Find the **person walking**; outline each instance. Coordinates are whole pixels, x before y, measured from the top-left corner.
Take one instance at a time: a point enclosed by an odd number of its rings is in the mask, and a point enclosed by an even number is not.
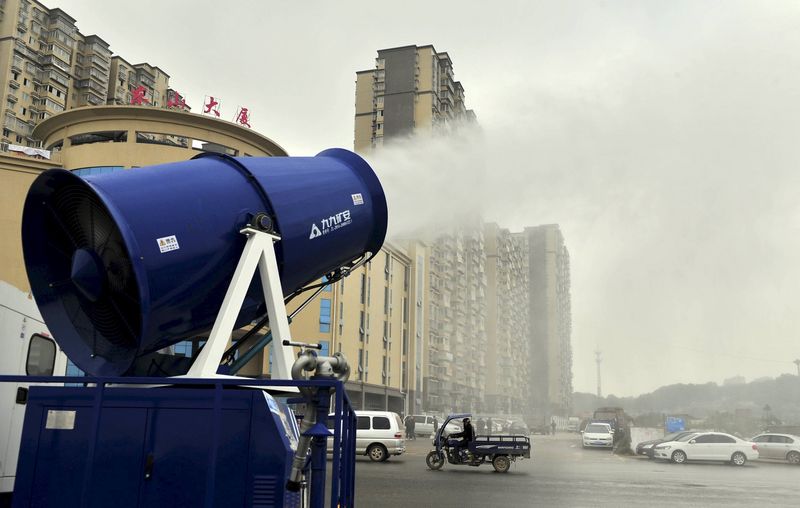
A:
[[[556,423],[555,418],[552,418],[551,421],[551,425],[552,435],[555,435],[556,433]]]
[[[433,418],[433,430],[434,436],[437,432],[439,427],[439,423],[437,418],[435,415]]]
[[[406,435],[407,439],[412,440],[416,440],[415,431],[415,420],[413,415],[408,415],[406,422]]]

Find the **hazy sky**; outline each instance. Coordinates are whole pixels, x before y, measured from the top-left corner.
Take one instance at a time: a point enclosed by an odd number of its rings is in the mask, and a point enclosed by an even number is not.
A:
[[[595,391],[594,348],[603,350],[603,394],[634,395],[674,382],[718,382],[737,374],[752,378],[797,371],[791,361],[800,356],[800,204],[800,3],[786,1],[638,2],[498,1],[378,2],[321,1],[74,1],[45,2],[71,13],[83,34],[97,33],[130,63],[151,62],[171,74],[171,83],[198,113],[205,94],[222,97],[222,115],[231,120],[238,105],[251,108],[253,128],[278,142],[293,155],[309,155],[331,146],[352,148],[355,71],[373,67],[377,49],[412,44],[429,44],[449,53],[483,131],[469,143],[421,142],[403,155],[372,160],[387,189],[393,231],[403,231],[420,221],[475,212],[512,229],[544,223],[560,223],[572,260],[574,387],[582,391]]]

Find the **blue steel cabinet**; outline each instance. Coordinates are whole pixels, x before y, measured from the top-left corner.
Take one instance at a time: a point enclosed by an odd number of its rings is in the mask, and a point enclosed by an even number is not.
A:
[[[13,502],[13,507],[172,507],[243,507],[292,506],[299,500],[283,491],[293,454],[292,443],[285,416],[281,417],[273,399],[269,401],[260,390],[224,389],[216,412],[213,388],[106,388],[101,403],[95,404],[96,389],[79,387],[30,387]]]

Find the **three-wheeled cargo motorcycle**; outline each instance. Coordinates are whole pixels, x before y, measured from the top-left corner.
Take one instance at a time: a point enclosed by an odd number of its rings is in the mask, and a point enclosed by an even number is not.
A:
[[[434,449],[430,451],[426,458],[427,466],[432,470],[440,470],[446,461],[452,465],[476,467],[486,463],[491,463],[497,472],[506,473],[511,468],[511,463],[519,459],[530,458],[531,445],[530,440],[527,436],[519,435],[476,435],[474,440],[470,441],[465,449],[457,447],[458,440],[448,438],[445,432],[448,423],[454,420],[459,420],[465,418],[471,418],[471,414],[450,414],[436,432],[433,439]]]

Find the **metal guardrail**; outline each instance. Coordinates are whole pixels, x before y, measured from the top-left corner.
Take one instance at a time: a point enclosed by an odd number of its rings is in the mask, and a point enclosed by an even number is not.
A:
[[[132,385],[165,386],[212,386],[215,392],[213,409],[215,433],[218,427],[221,414],[222,391],[224,387],[239,386],[253,388],[290,388],[294,387],[325,388],[334,390],[333,427],[333,443],[332,472],[330,482],[330,507],[353,507],[355,502],[355,469],[356,415],[345,390],[343,382],[335,380],[285,380],[230,378],[209,379],[201,378],[111,377],[0,375],[0,383],[53,384],[87,385],[85,389],[94,391],[94,419],[92,425],[92,433],[94,437],[87,450],[87,463],[92,464],[99,428],[100,415],[105,389],[115,389],[106,385],[120,385],[127,388]],[[206,506],[211,507],[214,499],[213,481],[215,464],[212,460],[207,478],[212,478],[211,487],[206,496]],[[324,500],[311,500],[311,506],[324,506]],[[291,402],[299,402],[296,398]]]

